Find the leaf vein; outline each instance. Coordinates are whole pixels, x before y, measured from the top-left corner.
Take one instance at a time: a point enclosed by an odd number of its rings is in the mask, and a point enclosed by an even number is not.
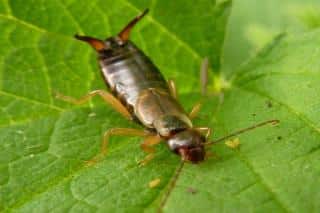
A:
[[[237,86],[234,86],[237,88],[248,92],[251,93],[258,95],[262,97],[265,97],[271,100],[284,107],[289,111],[295,115],[308,126],[312,129],[319,133],[320,133],[320,129],[317,128],[315,124],[314,124],[300,112],[297,111],[286,104],[282,102],[277,100],[270,96],[262,92],[254,91],[252,91],[248,89]]]
[[[43,56],[40,50],[40,49],[39,45],[36,49],[39,55],[40,60],[41,60],[43,65],[43,69],[39,69],[42,70],[43,70],[44,77],[46,86],[47,86],[49,102],[50,105],[53,105],[53,93],[52,89],[51,82],[49,74],[48,67],[46,61]]]
[[[260,182],[261,184],[272,197],[273,199],[278,205],[280,207],[286,212],[291,212],[289,209],[289,207],[285,206],[283,202],[281,202],[277,195],[272,189],[265,181],[261,175],[259,173],[249,161],[243,154],[239,153],[238,156],[241,161],[249,168],[254,175]]]
[[[16,98],[17,99],[19,99],[25,101],[30,102],[34,104],[37,104],[45,106],[49,108],[60,112],[64,111],[64,109],[56,106],[52,105],[42,102],[38,101],[34,99],[30,99],[26,97],[19,96],[15,94],[10,93],[3,91],[0,90],[0,95],[3,95]]]

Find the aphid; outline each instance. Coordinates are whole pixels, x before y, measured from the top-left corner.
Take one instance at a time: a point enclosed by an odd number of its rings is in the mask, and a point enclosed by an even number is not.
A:
[[[110,137],[115,135],[138,136],[144,137],[144,142],[140,145],[144,151],[149,154],[142,163],[143,164],[152,159],[154,151],[154,145],[158,144],[162,141],[166,141],[168,146],[171,151],[181,156],[182,162],[187,161],[193,163],[198,163],[204,161],[206,153],[205,146],[213,143],[208,141],[211,131],[210,127],[194,127],[191,122],[196,116],[200,109],[200,104],[195,104],[190,113],[186,113],[178,101],[176,88],[174,82],[170,80],[166,81],[158,69],[148,57],[128,39],[133,26],[149,11],[145,10],[142,14],[133,19],[117,36],[112,36],[103,41],[94,37],[75,35],[77,39],[88,43],[96,50],[101,72],[106,84],[111,92],[100,90],[93,91],[78,100],[68,96],[58,95],[63,100],[76,104],[81,104],[88,101],[94,96],[98,95],[126,118],[137,122],[142,125],[146,129],[118,128],[113,128],[104,133],[101,153],[104,157],[108,141]],[[271,120],[260,124],[276,123],[276,120]],[[203,67],[208,67],[205,63]],[[206,79],[205,74],[203,78]]]

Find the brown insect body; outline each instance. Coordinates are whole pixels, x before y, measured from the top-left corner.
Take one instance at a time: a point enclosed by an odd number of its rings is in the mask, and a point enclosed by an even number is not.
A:
[[[160,139],[164,139],[172,151],[181,156],[183,161],[188,161],[193,163],[197,163],[203,161],[206,155],[204,147],[213,144],[255,128],[268,124],[277,124],[279,120],[269,120],[238,131],[212,142],[207,141],[211,133],[211,129],[207,127],[203,127],[197,128],[193,127],[191,120],[196,115],[200,108],[199,104],[195,105],[189,115],[185,112],[183,108],[177,100],[174,83],[166,81],[158,69],[148,57],[128,39],[132,28],[149,10],[145,10],[141,15],[135,18],[116,36],[108,38],[103,41],[92,37],[75,35],[75,37],[90,44],[98,52],[98,59],[102,75],[112,94],[102,90],[93,91],[82,98],[78,100],[71,97],[61,95],[61,99],[72,103],[79,104],[86,102],[95,95],[99,95],[125,117],[136,121],[148,129],[150,134],[146,134],[141,130],[126,128],[114,128],[107,131],[104,135],[101,153],[104,155],[109,136],[114,135],[130,135],[147,137],[141,147],[148,153],[154,152],[150,147],[160,142]],[[203,80],[203,94],[207,81]],[[203,67],[209,67],[206,61]],[[201,132],[206,130],[205,137]],[[206,79],[204,74],[202,79]]]
[[[205,155],[204,146],[205,138],[198,131],[193,129],[191,121],[181,105],[171,93],[167,83],[158,69],[146,55],[130,41],[122,38],[128,39],[128,35],[120,35],[124,32],[127,33],[126,29],[133,26],[131,21],[126,28],[116,37],[111,37],[103,41],[89,37],[83,36],[76,36],[79,40],[83,40],[89,43],[97,50],[99,63],[103,78],[113,94],[121,101],[131,114],[134,119],[147,128],[156,132],[166,141],[170,149],[177,154],[181,155],[183,159],[193,162],[198,162],[204,160]],[[145,13],[133,21],[142,17]]]
[[[160,125],[164,123],[159,119],[164,116],[174,115],[176,119],[185,121],[191,127],[191,122],[185,114],[184,110],[180,105],[171,95],[167,83],[157,68],[147,56],[130,41],[128,41],[124,44],[113,37],[106,40],[107,46],[112,46],[112,48],[107,50],[103,50],[99,52],[99,62],[102,75],[111,91],[127,108],[135,118],[145,126],[152,129],[159,127],[157,130],[163,136],[169,136]]]
[[[163,138],[167,143],[169,148],[175,153],[181,156],[182,160],[173,177],[169,184],[169,189],[165,194],[160,204],[159,211],[163,208],[182,170],[185,161],[196,163],[203,161],[206,155],[205,148],[211,145],[267,124],[276,124],[280,121],[275,119],[259,123],[254,125],[237,131],[214,141],[208,141],[211,131],[210,127],[193,127],[191,119],[195,117],[200,108],[200,104],[196,104],[188,116],[177,100],[175,87],[172,81],[166,82],[158,69],[146,55],[129,40],[130,32],[132,28],[149,10],[145,10],[142,14],[131,21],[117,36],[108,38],[104,41],[92,37],[75,35],[77,39],[84,41],[90,44],[97,52],[102,75],[111,93],[103,90],[97,90],[93,91],[79,99],[57,94],[57,97],[68,102],[76,104],[82,104],[89,100],[96,95],[98,95],[125,117],[136,121],[148,129],[148,133],[142,130],[127,128],[114,128],[110,129],[104,133],[101,151],[102,157],[106,152],[106,147],[110,136],[116,135],[140,136],[145,137],[145,141],[140,146],[145,152],[149,153],[144,160],[139,162],[142,166],[152,158],[154,150],[151,146],[158,144]],[[206,91],[208,63],[206,59],[201,72],[202,90],[203,95]],[[151,189],[159,184],[160,179],[156,179],[148,184]],[[205,137],[201,132],[206,130]],[[92,162],[95,162],[95,157]]]

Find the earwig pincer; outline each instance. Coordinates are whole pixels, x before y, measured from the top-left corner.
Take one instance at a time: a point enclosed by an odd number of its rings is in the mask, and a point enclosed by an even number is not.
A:
[[[134,43],[129,40],[130,33],[135,24],[144,16],[148,13],[146,9],[142,14],[134,18],[117,36],[113,36],[103,40],[87,36],[75,35],[77,39],[88,43],[96,50],[102,76],[110,91],[100,90],[93,91],[78,100],[74,98],[62,95],[58,95],[59,98],[75,104],[81,104],[89,100],[94,96],[99,96],[121,114],[125,117],[142,125],[145,129],[115,128],[109,130],[104,134],[102,143],[101,154],[105,155],[108,141],[111,136],[116,135],[139,136],[144,137],[144,141],[141,145],[142,149],[149,154],[144,161],[145,162],[153,157],[154,150],[153,146],[160,143],[161,141],[165,141],[171,151],[181,156],[182,160],[194,163],[204,161],[206,154],[205,147],[213,142],[208,142],[211,132],[210,127],[194,127],[192,121],[196,116],[200,108],[200,104],[195,104],[190,113],[186,113],[178,101],[176,88],[174,82],[170,80],[166,81],[158,69],[154,64]],[[277,123],[277,119],[264,122],[262,124]]]

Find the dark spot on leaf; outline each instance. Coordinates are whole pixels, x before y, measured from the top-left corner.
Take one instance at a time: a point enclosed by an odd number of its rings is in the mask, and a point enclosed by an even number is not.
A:
[[[265,102],[267,103],[266,104],[268,108],[271,108],[273,105],[271,101],[269,100]]]
[[[283,138],[280,136],[278,136],[277,139],[280,140]]]
[[[256,116],[256,113],[252,113],[252,116]]]
[[[188,187],[187,190],[188,193],[195,194],[197,193],[197,190],[191,187]]]

